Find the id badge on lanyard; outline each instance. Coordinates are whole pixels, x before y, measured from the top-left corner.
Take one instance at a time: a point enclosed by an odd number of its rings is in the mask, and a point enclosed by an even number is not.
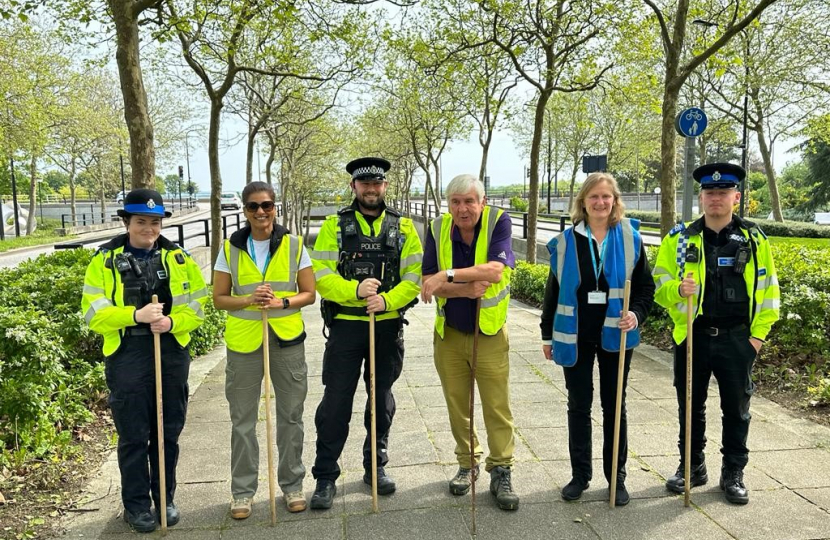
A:
[[[597,264],[596,257],[594,251],[592,237],[590,232],[590,228],[586,224],[586,231],[589,244],[589,248],[591,255],[592,264],[595,276],[596,290],[588,292],[588,303],[595,305],[603,305],[607,303],[607,293],[599,290],[599,279],[602,272],[603,265],[606,252],[607,242],[606,243],[607,237],[603,241],[600,248],[600,255],[599,264]]]

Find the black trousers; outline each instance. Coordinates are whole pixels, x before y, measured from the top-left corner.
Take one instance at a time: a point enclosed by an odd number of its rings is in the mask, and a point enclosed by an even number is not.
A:
[[[364,420],[366,435],[363,447],[363,466],[366,471],[371,471],[371,458],[369,384],[369,324],[365,321],[337,320],[331,328],[324,355],[322,381],[325,388],[323,398],[316,411],[315,422],[317,431],[316,458],[312,473],[315,479],[335,480],[341,475],[338,461],[348,436],[354,397],[362,367],[367,396]],[[395,319],[375,322],[375,368],[377,448],[378,466],[385,466],[388,461],[388,438],[396,408],[392,386],[401,374],[404,350],[401,319]]]
[[[152,498],[157,508],[160,500],[155,386],[154,349],[152,334],[132,337],[125,337],[120,348],[106,360],[105,371],[107,385],[110,391],[109,403],[119,438],[117,449],[122,488],[122,500],[125,508],[133,513],[149,511]],[[167,503],[174,501],[176,486],[176,467],[179,453],[178,438],[184,426],[188,399],[188,380],[190,357],[188,349],[180,346],[172,334],[161,334],[163,420]]]
[[[691,457],[693,468],[704,461],[706,418],[705,414],[709,383],[712,374],[718,382],[722,415],[722,443],[723,467],[743,470],[748,461],[748,449],[746,445],[751,417],[749,410],[751,396],[755,390],[751,377],[752,369],[757,353],[749,341],[750,333],[746,325],[728,332],[714,337],[696,330],[693,334]],[[679,422],[680,426],[678,446],[682,461],[684,454],[685,441],[686,373],[686,341],[675,347],[674,380],[679,408]]]
[[[599,368],[600,398],[603,415],[603,466],[605,478],[610,482],[611,474],[619,353],[603,350],[599,343],[578,341],[577,346],[577,361],[574,366],[563,368],[568,396],[569,451],[573,477],[588,481],[592,479],[592,425],[591,414],[593,395],[593,369],[595,357]],[[625,402],[627,381],[633,350],[629,349],[625,354],[625,361],[623,379],[623,394],[621,412],[617,480],[624,481],[626,477],[625,465],[627,460],[627,416]]]

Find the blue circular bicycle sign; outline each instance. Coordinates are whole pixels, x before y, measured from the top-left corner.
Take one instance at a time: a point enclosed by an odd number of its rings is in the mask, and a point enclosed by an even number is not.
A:
[[[682,111],[676,116],[675,125],[677,132],[684,137],[696,137],[702,135],[708,124],[708,119],[705,113],[702,109],[696,107],[692,107]]]

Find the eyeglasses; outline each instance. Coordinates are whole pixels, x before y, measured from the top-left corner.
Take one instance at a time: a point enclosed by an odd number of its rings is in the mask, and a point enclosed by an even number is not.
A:
[[[248,211],[255,214],[260,207],[265,212],[271,212],[275,207],[275,203],[272,201],[265,201],[261,203],[253,202],[254,201],[246,203],[245,207]]]

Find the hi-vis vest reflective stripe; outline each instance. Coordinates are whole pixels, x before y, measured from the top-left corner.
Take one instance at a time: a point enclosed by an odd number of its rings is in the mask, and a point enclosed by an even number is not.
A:
[[[481,309],[479,325],[481,332],[487,335],[495,335],[504,326],[507,316],[510,294],[510,284],[512,269],[505,264],[500,282],[492,284],[487,288],[481,302]],[[432,221],[432,233],[436,243],[436,248],[439,270],[446,270],[452,268],[452,248],[451,233],[453,221],[450,214],[445,214]],[[482,224],[476,243],[474,265],[486,264],[488,260],[488,251],[492,233],[503,211],[499,209],[495,210],[485,205],[481,218]],[[437,297],[436,308],[435,328],[442,340],[444,336],[446,298]]]
[[[580,275],[573,228],[568,228],[548,243],[551,254],[551,267],[556,269],[556,275],[559,282],[559,295],[553,330],[553,358],[556,363],[567,367],[575,365],[577,358],[577,290],[580,284]],[[640,224],[637,220],[624,219],[616,226],[609,229],[606,238],[606,258],[603,265],[603,273],[609,286],[606,315],[601,332],[601,347],[608,351],[619,351],[621,335],[618,325],[623,306],[625,281],[631,277],[639,258],[641,238],[636,229]],[[627,350],[636,347],[640,340],[639,330],[628,331],[626,342]],[[556,260],[552,259],[555,251]]]
[[[247,296],[253,293],[259,285],[269,284],[275,296],[279,298],[295,296],[297,292],[297,278],[300,256],[300,239],[293,235],[285,235],[276,252],[270,260],[264,277],[248,253],[234,246],[227,239],[224,245],[225,255],[229,265],[232,281],[231,296]],[[226,324],[225,339],[228,348],[234,351],[244,353],[251,352],[262,346],[262,311],[257,307],[251,306],[240,310],[229,311]],[[268,310],[269,325],[280,339],[287,341],[297,338],[305,329],[299,308]]]

